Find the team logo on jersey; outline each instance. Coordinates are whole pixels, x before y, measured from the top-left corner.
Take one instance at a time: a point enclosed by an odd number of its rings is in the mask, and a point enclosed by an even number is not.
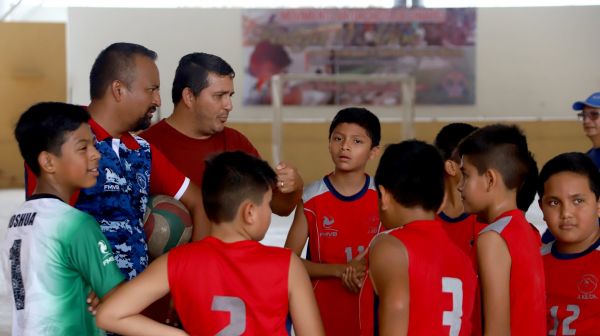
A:
[[[137,173],[136,175],[136,179],[139,187],[143,194],[145,191],[147,186],[147,182],[145,176],[141,173]]]
[[[120,190],[120,186],[125,186],[127,182],[125,178],[118,176],[119,175],[115,173],[109,168],[105,168],[105,177],[106,181],[104,187],[104,191],[118,191]]]
[[[578,284],[578,290],[581,292],[577,299],[587,300],[596,299],[598,298],[594,293],[598,287],[598,279],[595,275],[591,274],[584,274],[580,280]]]
[[[335,222],[335,220],[333,217],[323,216],[322,223],[323,229],[326,230],[318,234],[322,237],[337,237],[338,231],[337,233],[338,230],[332,227]]]
[[[104,255],[109,253],[108,248],[108,247],[104,241],[99,241],[98,244],[100,251],[100,252]]]
[[[332,217],[323,216],[323,227],[326,229],[331,229],[331,227],[335,222],[334,218]]]
[[[98,246],[100,251],[102,255],[102,263],[104,267],[112,262],[116,262],[113,255],[105,242],[101,240],[102,241],[98,241]]]

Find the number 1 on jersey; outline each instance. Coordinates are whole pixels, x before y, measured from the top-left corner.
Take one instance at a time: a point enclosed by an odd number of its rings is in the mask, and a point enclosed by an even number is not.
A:
[[[13,292],[16,310],[23,310],[25,307],[25,292],[22,275],[21,268],[21,247],[22,239],[15,239],[10,250],[9,257],[10,261],[11,273],[11,281]]]
[[[344,252],[345,250],[346,261],[349,262],[353,259],[352,247],[348,246],[349,247],[345,247]],[[365,249],[364,246],[358,246],[357,251],[357,255],[362,253]]]

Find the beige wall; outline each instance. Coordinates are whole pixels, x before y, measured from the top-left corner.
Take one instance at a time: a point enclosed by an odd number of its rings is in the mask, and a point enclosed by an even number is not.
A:
[[[1,104],[0,119],[0,156],[2,160],[0,164],[0,188],[16,187],[23,185],[23,165],[13,133],[13,129],[20,114],[33,103],[41,101],[66,101],[66,65],[65,24],[17,23],[0,23],[0,100]]]
[[[312,181],[321,177],[333,169],[327,146],[328,123],[309,124],[305,123],[292,123],[284,125],[282,158],[296,165],[306,182]],[[539,168],[552,157],[560,153],[570,151],[585,151],[591,146],[588,140],[583,134],[580,123],[575,121],[549,121],[521,122],[517,123],[524,131],[528,138],[529,145],[536,158]],[[233,123],[229,125],[241,131],[250,139],[260,152],[264,159],[271,161],[271,128],[269,123],[250,124],[246,123]],[[439,122],[419,122],[415,124],[416,138],[426,141],[432,142],[440,128],[447,124]],[[382,123],[382,145],[401,141],[401,125],[397,123]],[[378,159],[368,165],[367,169],[369,173],[374,173]],[[473,124],[479,126],[485,125],[479,122]]]

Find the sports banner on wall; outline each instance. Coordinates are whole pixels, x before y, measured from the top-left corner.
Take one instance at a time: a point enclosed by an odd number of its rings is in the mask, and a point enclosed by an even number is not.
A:
[[[248,105],[271,104],[270,77],[279,73],[343,74],[409,74],[416,77],[416,103],[421,104],[475,104],[475,43],[476,9],[377,9],[251,9],[243,11],[243,47],[246,75],[243,97],[244,103]],[[341,83],[317,81],[295,81],[284,84],[284,103],[290,105],[396,105],[401,103],[400,83],[378,81]]]

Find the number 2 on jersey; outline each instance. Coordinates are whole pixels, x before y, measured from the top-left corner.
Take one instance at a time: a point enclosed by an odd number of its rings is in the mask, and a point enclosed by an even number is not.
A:
[[[246,307],[244,301],[237,297],[227,296],[214,296],[213,299],[211,309],[213,311],[230,312],[230,323],[218,333],[215,335],[220,336],[235,336],[243,334],[246,328]]]

